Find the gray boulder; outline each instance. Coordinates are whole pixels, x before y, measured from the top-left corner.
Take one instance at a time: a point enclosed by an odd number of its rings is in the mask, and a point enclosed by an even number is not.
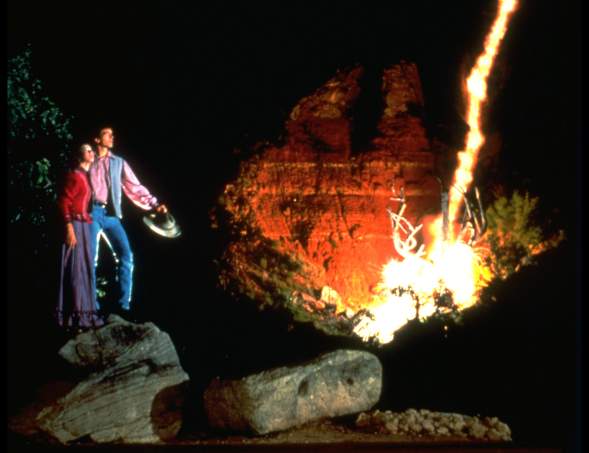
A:
[[[104,327],[81,334],[67,342],[59,352],[60,356],[87,376],[58,399],[39,411],[35,422],[40,430],[62,443],[67,443],[83,437],[96,442],[145,443],[161,442],[175,437],[181,426],[184,396],[189,377],[181,367],[177,353],[168,334],[159,330],[153,323],[138,324],[130,323],[115,315],[111,315]]]
[[[346,350],[339,350],[321,356],[314,360],[299,366],[278,368],[256,374],[237,380],[221,380],[217,378],[210,383],[204,394],[204,405],[210,425],[218,429],[247,432],[262,434],[278,431],[319,419],[356,413],[366,410],[374,406],[380,398],[382,383],[382,367],[377,357],[369,352]]]

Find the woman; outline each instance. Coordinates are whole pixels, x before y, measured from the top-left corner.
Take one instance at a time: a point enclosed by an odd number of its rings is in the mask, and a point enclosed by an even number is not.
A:
[[[58,204],[65,227],[65,242],[62,247],[61,262],[61,278],[58,305],[56,311],[56,315],[59,326],[68,328],[76,332],[80,332],[86,329],[103,325],[103,321],[97,312],[96,293],[93,278],[93,257],[91,253],[91,226],[92,220],[88,210],[92,193],[88,177],[88,171],[94,160],[94,152],[90,144],[82,144],[75,154],[76,167],[66,174],[63,188],[58,199]]]

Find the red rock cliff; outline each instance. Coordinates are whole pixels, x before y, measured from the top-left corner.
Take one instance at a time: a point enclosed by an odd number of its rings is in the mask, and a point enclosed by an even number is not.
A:
[[[354,154],[351,148],[351,133],[354,120],[350,115],[351,108],[361,92],[359,84],[363,69],[357,68],[339,73],[316,91],[303,99],[294,107],[286,124],[287,138],[285,146],[266,148],[261,155],[243,164],[241,177],[227,186],[226,197],[234,199],[225,206],[232,216],[243,218],[255,226],[263,237],[275,241],[280,252],[297,258],[314,270],[309,286],[323,291],[323,298],[338,299],[333,292],[324,290],[326,286],[339,293],[338,309],[350,308],[356,310],[368,302],[371,289],[379,280],[381,267],[395,255],[391,238],[392,231],[387,208],[398,209],[398,203],[391,200],[393,184],[397,190],[404,188],[407,201],[406,216],[415,226],[424,215],[439,211],[440,187],[433,174],[434,160],[422,121],[417,112],[424,104],[416,64],[401,62],[383,71],[381,90],[385,106],[377,126],[379,133],[372,141],[372,150]],[[228,249],[235,254],[245,254],[234,262],[247,267],[247,248],[234,245]],[[246,278],[247,272],[234,272],[233,278]],[[273,272],[269,267],[260,274],[262,279]],[[258,290],[264,286],[258,282]]]

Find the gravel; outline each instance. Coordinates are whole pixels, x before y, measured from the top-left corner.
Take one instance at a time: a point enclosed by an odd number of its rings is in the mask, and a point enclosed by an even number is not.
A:
[[[375,410],[370,412],[363,412],[358,415],[355,423],[357,427],[364,430],[386,434],[402,435],[419,437],[430,436],[460,438],[488,441],[511,441],[511,431],[508,425],[502,422],[496,417],[488,417],[472,416],[455,413],[439,412],[430,411],[426,409],[408,409],[403,412],[396,412]]]

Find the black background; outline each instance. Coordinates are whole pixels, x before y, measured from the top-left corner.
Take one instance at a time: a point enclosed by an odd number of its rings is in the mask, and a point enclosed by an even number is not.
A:
[[[425,121],[429,134],[458,149],[464,134],[461,82],[479,52],[496,10],[494,1],[332,2],[236,2],[161,2],[32,2],[9,0],[7,19],[8,57],[31,43],[34,73],[43,80],[46,91],[66,113],[74,116],[75,139],[88,140],[100,125],[113,125],[116,136],[115,151],[124,156],[147,187],[167,204],[182,227],[184,236],[174,241],[154,236],[141,223],[141,212],[128,204],[124,207],[125,223],[135,254],[135,304],[139,311],[172,335],[196,393],[215,375],[236,376],[342,347],[370,349],[383,360],[385,377],[381,409],[403,410],[410,407],[498,416],[512,427],[515,441],[549,445],[572,445],[579,431],[580,347],[580,77],[580,2],[522,1],[509,26],[498,57],[485,112],[485,133],[501,136],[500,183],[539,195],[543,210],[565,229],[567,242],[540,257],[540,265],[523,270],[496,289],[497,303],[471,310],[462,326],[451,325],[446,337],[436,323],[405,328],[392,343],[376,350],[353,339],[330,338],[305,325],[291,327],[286,313],[259,313],[251,303],[231,300],[217,288],[213,262],[223,243],[209,228],[208,213],[225,184],[234,176],[244,149],[259,140],[279,140],[288,113],[301,97],[309,94],[340,70],[360,63],[366,68],[366,96],[376,96],[380,71],[403,58],[418,64],[425,98]],[[53,346],[49,320],[44,318],[57,287],[56,269],[38,269],[32,262],[29,275],[9,273],[9,392],[12,404],[19,404],[18,391],[43,380]],[[372,126],[360,126],[354,143],[365,146]]]

